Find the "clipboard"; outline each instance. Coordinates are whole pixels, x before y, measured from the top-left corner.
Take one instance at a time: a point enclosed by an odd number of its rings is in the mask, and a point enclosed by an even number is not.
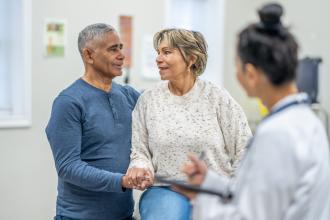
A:
[[[221,198],[224,202],[227,202],[231,200],[232,198],[233,197],[231,193],[225,194],[221,192],[211,189],[209,189],[195,185],[193,185],[187,182],[182,180],[178,180],[172,179],[168,177],[160,175],[155,174],[155,178],[156,182],[161,183],[178,186],[183,189],[198,193],[203,193],[217,196]]]

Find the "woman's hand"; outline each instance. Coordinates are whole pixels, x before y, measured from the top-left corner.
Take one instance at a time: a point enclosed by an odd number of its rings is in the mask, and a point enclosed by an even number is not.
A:
[[[151,171],[147,169],[133,167],[128,169],[126,175],[125,175],[127,178],[127,183],[128,183],[130,187],[128,188],[135,188],[133,189],[143,190],[148,187],[152,185],[154,181],[154,179],[153,175]]]

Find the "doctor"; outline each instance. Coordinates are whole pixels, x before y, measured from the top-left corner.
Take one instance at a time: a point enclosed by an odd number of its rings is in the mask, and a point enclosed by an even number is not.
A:
[[[237,78],[250,97],[259,97],[270,111],[270,115],[264,119],[258,127],[254,137],[249,144],[247,152],[237,173],[235,180],[229,180],[225,177],[208,170],[203,162],[197,159],[194,155],[190,155],[191,163],[186,164],[182,170],[188,175],[190,183],[214,189],[224,193],[233,193],[233,199],[225,201],[218,197],[204,194],[196,194],[182,189],[178,189],[192,200],[193,206],[193,218],[200,220],[212,219],[233,220],[283,220],[330,220],[330,178],[329,147],[325,131],[321,123],[308,107],[306,94],[298,94],[295,79],[298,46],[295,39],[288,29],[282,25],[280,18],[283,13],[282,7],[277,4],[267,4],[259,12],[260,22],[249,25],[241,31],[238,37],[236,66],[237,64]],[[229,181],[234,181],[234,188],[229,189]]]

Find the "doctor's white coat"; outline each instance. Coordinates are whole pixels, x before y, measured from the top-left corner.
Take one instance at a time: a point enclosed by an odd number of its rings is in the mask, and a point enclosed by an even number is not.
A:
[[[202,186],[226,192],[230,186],[234,194],[234,199],[225,204],[220,198],[200,193],[193,202],[193,220],[200,220],[301,220],[330,220],[330,178],[329,147],[326,133],[321,123],[306,104],[292,105],[264,120],[259,126],[234,180],[230,180],[213,172],[209,171]],[[299,94],[287,97],[279,102],[273,109],[273,111],[290,102],[301,99],[304,95]]]

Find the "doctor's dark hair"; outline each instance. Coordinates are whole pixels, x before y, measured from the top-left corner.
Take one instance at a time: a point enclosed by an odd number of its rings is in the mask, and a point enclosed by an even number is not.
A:
[[[288,28],[284,27],[281,22],[281,17],[283,14],[283,9],[280,4],[273,3],[265,5],[258,11],[260,22],[249,25],[238,34],[238,43],[237,48],[239,57],[242,62],[243,66],[248,63],[263,71],[273,85],[278,86],[282,85],[295,79],[298,60],[297,56],[298,50],[298,45],[293,35],[289,32]]]

